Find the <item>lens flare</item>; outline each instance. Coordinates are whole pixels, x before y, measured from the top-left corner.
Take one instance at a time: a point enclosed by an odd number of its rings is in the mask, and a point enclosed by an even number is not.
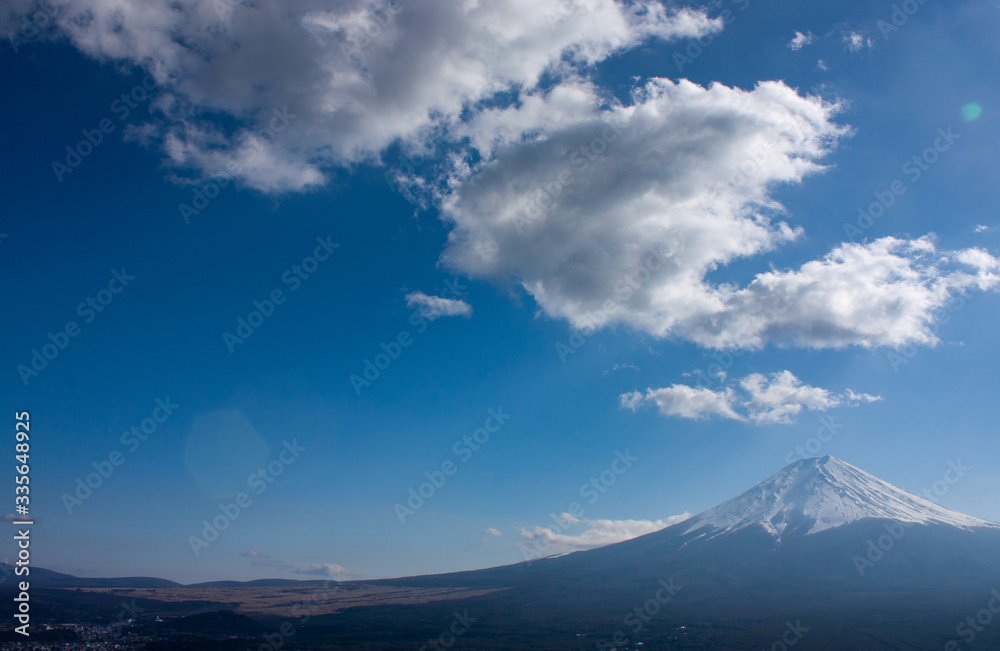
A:
[[[967,122],[971,122],[979,119],[983,111],[982,107],[977,103],[969,103],[962,107],[961,111],[963,119]]]

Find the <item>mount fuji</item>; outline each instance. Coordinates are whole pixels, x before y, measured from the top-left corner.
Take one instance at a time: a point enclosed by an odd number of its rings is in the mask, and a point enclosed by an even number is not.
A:
[[[736,497],[660,531],[604,547],[489,569],[438,575],[339,583],[321,594],[330,603],[296,626],[296,649],[373,649],[432,648],[573,650],[718,649],[935,649],[1000,649],[1000,524],[959,513],[907,492],[834,457],[798,460]],[[222,648],[219,635],[229,635],[234,649],[248,646],[238,637],[253,628],[285,625],[254,606],[262,598],[272,609],[282,600],[301,599],[316,589],[310,582],[280,581],[179,586],[151,579],[85,579],[32,573],[40,584],[38,602],[66,621],[64,612],[80,613],[82,599],[109,599],[116,609],[121,599],[138,599],[148,620],[186,613],[233,625],[199,648]],[[237,611],[222,618],[205,612],[211,608]]]
[[[488,598],[490,608],[525,626],[546,626],[546,618],[578,623],[583,612],[591,624],[614,618],[628,641],[609,642],[603,649],[682,648],[789,648],[789,640],[767,636],[797,622],[812,631],[800,639],[802,648],[833,649],[961,649],[974,640],[973,648],[1000,648],[1000,524],[950,510],[892,485],[837,458],[829,457],[798,460],[740,495],[672,526],[637,538],[599,548],[499,568],[401,580],[424,586],[500,587],[504,591]],[[666,584],[677,588],[669,603],[658,603]],[[996,617],[994,627],[982,622]]]
[[[1000,524],[965,515],[940,506],[928,500],[908,493],[835,457],[826,456],[820,459],[812,458],[794,462],[775,475],[738,496],[687,520],[685,533],[704,530],[711,537],[754,526],[762,527],[779,541],[786,535],[811,534],[847,525],[865,519],[882,519],[910,525],[945,525],[968,530],[980,528],[1000,528]]]

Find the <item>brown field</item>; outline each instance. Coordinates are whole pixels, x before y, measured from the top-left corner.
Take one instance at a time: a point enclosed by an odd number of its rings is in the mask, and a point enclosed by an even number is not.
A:
[[[245,614],[264,614],[282,617],[300,617],[307,614],[312,616],[339,612],[347,608],[362,606],[409,605],[474,597],[498,591],[493,589],[441,588],[423,588],[329,582],[331,583],[297,587],[266,587],[262,586],[230,587],[127,588],[84,588],[84,592],[110,595],[127,599],[149,599],[165,602],[209,602]]]

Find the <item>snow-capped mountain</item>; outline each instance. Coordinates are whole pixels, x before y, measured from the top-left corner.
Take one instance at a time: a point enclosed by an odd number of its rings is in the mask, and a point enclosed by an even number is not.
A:
[[[415,648],[411,645],[381,646],[386,623],[407,622],[425,637],[447,627],[456,613],[469,618],[485,636],[507,635],[518,641],[502,648],[545,650],[735,649],[786,648],[802,640],[801,648],[828,651],[968,648],[1000,649],[1000,564],[1000,525],[952,511],[902,490],[834,457],[797,461],[737,497],[662,530],[600,548],[499,567],[464,572],[362,582],[380,588],[376,600],[324,617],[312,617],[326,642],[338,635],[374,635],[371,649]],[[82,579],[44,572],[37,590],[55,587],[44,597],[69,602],[74,617],[82,610],[76,593],[65,588],[163,587],[151,579]],[[449,597],[405,604],[379,601],[402,588]],[[252,586],[284,590],[297,584],[285,580]],[[496,648],[466,639],[455,641],[455,648]],[[118,597],[108,600],[111,618],[120,608]],[[172,601],[164,612],[177,613]],[[354,591],[348,583],[335,589]],[[193,605],[200,613],[205,601]]]
[[[789,533],[812,534],[866,519],[883,519],[907,524],[948,525],[962,529],[993,528],[1000,529],[1000,525],[948,509],[898,488],[835,457],[827,457],[798,460],[740,495],[683,522],[685,533],[698,532],[709,538],[758,524],[779,540]]]

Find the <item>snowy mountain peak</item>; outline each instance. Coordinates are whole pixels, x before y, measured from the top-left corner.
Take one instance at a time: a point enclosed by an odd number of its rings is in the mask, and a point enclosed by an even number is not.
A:
[[[796,461],[741,495],[693,517],[687,521],[686,533],[708,528],[705,532],[709,537],[759,524],[777,538],[793,533],[806,535],[841,526],[866,518],[883,518],[908,523],[949,525],[965,529],[982,528],[1000,528],[1000,525],[951,510],[900,489],[835,457],[827,456]]]

